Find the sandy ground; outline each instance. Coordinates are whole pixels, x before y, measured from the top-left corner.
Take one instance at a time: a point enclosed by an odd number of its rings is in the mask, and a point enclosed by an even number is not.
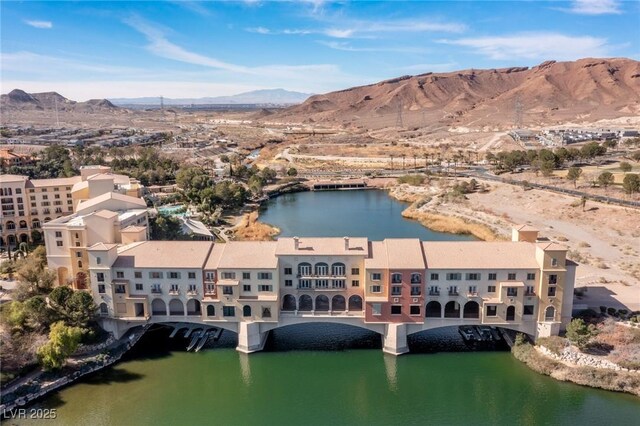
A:
[[[498,234],[509,237],[511,224],[529,224],[541,230],[541,235],[568,247],[569,257],[579,263],[576,275],[576,288],[586,288],[584,296],[576,300],[576,304],[582,304],[596,307],[601,305],[623,307],[633,310],[640,310],[640,210],[607,205],[588,201],[584,212],[577,198],[536,190],[525,191],[519,187],[503,184],[491,183],[489,192],[468,194],[466,200],[459,202],[439,201],[437,205],[432,202],[426,204],[417,210],[450,215],[485,225]],[[402,186],[401,192],[405,193],[410,200],[410,194],[421,195],[438,193],[446,183],[432,183],[431,188]]]

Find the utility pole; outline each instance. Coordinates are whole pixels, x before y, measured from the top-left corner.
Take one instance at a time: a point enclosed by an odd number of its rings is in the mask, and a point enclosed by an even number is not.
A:
[[[398,102],[397,108],[396,127],[401,128],[403,128],[403,109],[402,102],[400,99]]]

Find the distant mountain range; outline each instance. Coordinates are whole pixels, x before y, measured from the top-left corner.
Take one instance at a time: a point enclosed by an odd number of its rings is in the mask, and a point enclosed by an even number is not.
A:
[[[464,126],[498,128],[513,126],[520,114],[520,126],[550,124],[575,120],[594,122],[598,120],[640,115],[640,62],[625,58],[586,58],[575,61],[565,62],[548,61],[533,67],[518,67],[482,70],[472,69],[443,73],[429,73],[413,76],[404,76],[368,85],[312,96],[302,103],[274,113],[268,119],[322,123],[330,123],[367,128],[402,127],[420,128],[431,126],[435,128]]]
[[[311,94],[289,91],[282,89],[267,89],[252,91],[230,96],[226,96],[195,98],[163,98],[164,105],[195,105],[218,104],[258,104],[265,105],[269,104],[282,105],[289,105],[298,104],[304,102]],[[160,97],[141,97],[137,98],[113,98],[109,99],[113,104],[121,106],[134,105],[160,105]]]
[[[53,110],[57,108],[60,111],[68,111],[89,113],[93,112],[116,111],[120,109],[105,99],[93,99],[83,102],[77,102],[66,98],[56,92],[28,93],[19,89],[15,89],[10,92],[0,96],[0,105],[3,109],[16,110]]]

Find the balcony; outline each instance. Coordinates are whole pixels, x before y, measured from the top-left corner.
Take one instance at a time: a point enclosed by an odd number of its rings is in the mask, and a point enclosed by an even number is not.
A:
[[[478,296],[478,292],[476,291],[468,291],[467,293],[467,297],[476,297]]]
[[[162,290],[159,288],[152,288],[151,291],[152,294],[162,294]]]
[[[187,295],[196,295],[198,294],[197,290],[188,290],[187,293]]]
[[[301,279],[346,279],[346,271],[342,274],[329,274],[329,272],[323,274],[301,273],[296,274],[296,278]]]
[[[449,296],[458,296],[459,294],[458,290],[449,290],[448,293]]]
[[[168,294],[171,295],[179,295],[180,293],[181,292],[177,289],[173,289],[169,290]]]
[[[526,296],[535,296],[536,294],[534,290],[530,291],[527,291],[523,294]]]
[[[440,291],[438,290],[430,290],[429,293],[430,296],[440,296]]]

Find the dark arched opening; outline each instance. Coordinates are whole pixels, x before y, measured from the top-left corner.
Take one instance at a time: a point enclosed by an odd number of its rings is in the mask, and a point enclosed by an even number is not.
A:
[[[545,313],[545,321],[554,321],[555,319],[555,308],[552,306],[550,306],[546,308]]]
[[[244,305],[243,308],[243,316],[246,317],[251,317],[252,313],[252,311],[251,306],[247,305]]]
[[[436,318],[441,318],[442,316],[442,308],[440,303],[436,301],[431,301],[427,303],[425,311],[425,317]]]
[[[182,302],[180,300],[176,299],[172,299],[169,304],[169,309],[170,315],[176,315],[183,316],[184,314],[184,306]]]
[[[346,302],[344,296],[340,295],[336,295],[332,297],[331,306],[331,310],[334,311],[345,311],[346,307]]]
[[[294,296],[289,294],[288,294],[284,296],[283,301],[283,305],[282,310],[285,311],[295,311],[297,307],[296,306],[296,300]]]
[[[201,315],[201,306],[200,301],[199,301],[195,299],[189,299],[187,303],[187,315]]]
[[[301,295],[299,299],[299,311],[311,311],[313,308],[313,302],[311,296],[307,295]]]
[[[469,301],[464,305],[463,312],[463,318],[475,319],[479,318],[479,305],[477,302],[473,301]]]
[[[213,305],[207,305],[206,312],[208,317],[212,317],[215,316],[215,306]]]
[[[507,308],[506,316],[506,320],[509,321],[514,321],[515,319],[515,306],[512,305]]]
[[[444,314],[445,318],[460,318],[460,305],[459,303],[454,301],[450,301],[445,305]]]
[[[315,311],[329,311],[329,300],[327,296],[323,295],[320,295],[316,297],[315,302]]]
[[[358,295],[353,295],[349,297],[348,302],[348,310],[351,311],[362,311],[362,298]]]
[[[152,302],[152,315],[167,315],[167,310],[165,302],[161,299],[154,299]]]

